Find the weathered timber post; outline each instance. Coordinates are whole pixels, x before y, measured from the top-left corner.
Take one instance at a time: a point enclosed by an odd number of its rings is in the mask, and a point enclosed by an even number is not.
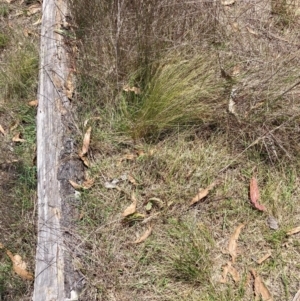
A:
[[[64,92],[66,80],[69,72],[67,67],[68,59],[64,46],[64,38],[59,32],[67,14],[66,0],[43,0],[40,48],[40,62],[37,117],[37,163],[38,185],[38,237],[36,255],[36,263],[33,301],[61,301],[70,295],[70,277],[68,270],[71,274],[70,261],[66,264],[66,250],[63,226],[65,227],[64,212],[68,206],[61,202],[64,201],[63,192],[67,186],[66,182],[73,164],[61,155],[66,153],[66,121],[70,112],[70,103]],[[68,173],[61,178],[62,164],[68,164]],[[67,151],[69,157],[73,150]]]

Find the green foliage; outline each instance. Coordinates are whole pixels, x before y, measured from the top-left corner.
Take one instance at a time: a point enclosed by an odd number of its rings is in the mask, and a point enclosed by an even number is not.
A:
[[[9,37],[4,33],[0,33],[0,49],[2,49],[6,47],[8,45],[9,41]]]
[[[7,17],[9,13],[9,9],[7,5],[6,4],[2,4],[1,2],[0,7],[0,17]]]
[[[172,227],[169,233],[173,241],[172,245],[169,247],[167,255],[170,259],[170,276],[179,281],[189,282],[193,284],[200,283],[209,283],[212,264],[210,256],[210,250],[213,244],[213,241],[208,230],[193,223],[172,221]]]
[[[13,53],[8,56],[6,64],[5,71],[0,69],[0,86],[4,92],[6,98],[11,98],[11,99],[16,97],[21,98],[25,98],[29,96],[36,87],[37,83],[38,65],[38,54],[35,47],[33,45],[27,44]]]
[[[222,96],[224,93],[224,84],[218,74],[218,67],[216,63],[216,58],[213,54],[207,55],[194,55],[185,59],[182,58],[182,54],[169,54],[160,63],[153,73],[141,94],[134,97],[134,100],[125,104],[126,113],[132,121],[131,131],[134,138],[138,138],[157,135],[174,127],[197,124],[213,120],[216,114],[220,109],[224,110],[224,103]]]

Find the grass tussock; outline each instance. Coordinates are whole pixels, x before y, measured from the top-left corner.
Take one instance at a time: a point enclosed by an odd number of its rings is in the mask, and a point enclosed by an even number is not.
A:
[[[30,44],[26,44],[21,47],[8,55],[6,59],[5,65],[2,69],[0,76],[0,84],[4,94],[6,98],[11,98],[9,99],[18,98],[26,98],[36,90],[37,84],[38,62],[38,54],[35,46]]]
[[[130,102],[129,97],[125,98],[125,106],[127,110],[127,117],[132,121],[131,130],[134,138],[141,138],[149,136],[159,136],[160,133],[184,125],[188,126],[208,122],[214,120],[214,114],[222,114],[226,107],[226,103],[224,99],[225,84],[220,77],[216,63],[216,58],[212,55],[194,55],[185,59],[178,54],[169,55],[167,60],[160,62],[160,66],[155,71],[141,95],[134,95],[131,99],[133,98],[133,104]]]

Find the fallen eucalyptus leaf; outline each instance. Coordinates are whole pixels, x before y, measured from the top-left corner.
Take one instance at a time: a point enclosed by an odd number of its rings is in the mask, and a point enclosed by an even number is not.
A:
[[[191,206],[198,202],[207,196],[210,190],[213,189],[216,184],[216,182],[212,182],[214,183],[211,183],[208,187],[204,189],[200,189],[198,193],[191,201],[189,205]]]
[[[152,226],[149,226],[149,227],[141,237],[137,239],[137,240],[133,243],[138,244],[146,240],[150,235],[152,231]]]
[[[261,211],[266,211],[266,208],[258,202],[260,196],[259,194],[259,190],[257,181],[255,177],[253,177],[250,181],[250,200],[252,204],[254,207],[255,208]]]
[[[300,231],[300,226],[296,227],[287,232],[287,234],[288,236],[299,233]]]
[[[13,265],[13,269],[16,273],[18,275],[23,279],[26,280],[33,280],[33,274],[29,272],[26,270],[27,266],[25,262],[22,260],[21,256],[17,254],[15,255],[13,255],[9,250],[5,251],[12,261]]]
[[[252,269],[250,270],[254,278],[254,284],[255,296],[255,300],[270,301],[274,301],[274,300],[270,292],[267,287],[262,280],[262,278],[258,275],[254,269]]]
[[[122,214],[123,217],[126,217],[136,212],[137,201],[136,197],[134,193],[133,192],[131,196],[132,202],[132,204],[126,208]]]
[[[20,138],[21,133],[20,132],[16,134],[12,139],[13,142],[24,142],[27,140]]]
[[[239,237],[240,233],[242,229],[245,225],[244,224],[240,224],[235,230],[231,237],[230,237],[228,249],[230,256],[231,254],[232,259],[232,263],[234,263],[237,256],[237,241]]]
[[[5,137],[6,133],[4,129],[0,123],[0,131]]]

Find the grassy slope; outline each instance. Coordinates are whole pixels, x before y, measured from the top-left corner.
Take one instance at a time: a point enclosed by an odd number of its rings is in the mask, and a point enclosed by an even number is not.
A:
[[[294,47],[298,36],[298,18],[287,9],[276,10],[268,1],[258,1],[254,4],[242,1],[232,6],[201,4],[175,4],[171,1],[145,2],[110,1],[93,2],[90,7],[83,7],[81,1],[72,1],[78,37],[83,46],[80,50],[78,65],[78,106],[84,132],[86,120],[92,127],[92,137],[90,149],[91,167],[88,172],[96,180],[93,188],[82,193],[81,215],[78,224],[82,239],[81,257],[76,264],[87,279],[87,286],[82,295],[83,300],[254,300],[253,279],[248,272],[252,267],[258,271],[276,300],[291,300],[298,290],[297,257],[299,250],[297,236],[287,237],[286,232],[299,224],[298,192],[299,180],[297,158],[299,144],[297,135],[299,112],[297,81],[299,51]],[[157,75],[174,61],[175,52],[175,63],[182,60],[192,61],[195,54],[204,53],[207,64],[218,70],[215,76],[195,99],[188,93],[193,90],[185,70],[164,76]],[[220,284],[222,270],[230,258],[227,251],[229,238],[239,224],[245,224],[238,242],[238,257],[234,265],[242,279],[236,284],[229,276],[227,284]],[[252,176],[257,177],[261,192],[261,201],[267,208],[266,214],[254,210],[249,203],[249,183]],[[217,179],[219,183],[203,202],[190,208],[189,203],[200,188],[204,188]],[[176,117],[186,113],[185,91],[188,99],[199,106],[200,118],[188,120]],[[138,214],[124,220],[122,213],[132,202],[132,193],[136,194]],[[139,245],[132,243],[149,228],[153,227],[151,235]],[[268,216],[274,216],[280,225],[278,230],[271,230],[268,225]],[[227,113],[229,94],[234,91],[235,110]],[[143,93],[125,92],[121,89],[126,84],[140,88]],[[260,265],[255,261],[270,251],[273,255]],[[118,179],[117,189],[108,189],[106,183]],[[200,80],[203,74],[198,68],[188,68],[189,74],[196,69]],[[210,90],[215,91],[214,97],[205,97]],[[214,89],[221,84],[223,89]]]
[[[92,139],[89,154],[92,164],[88,172],[96,180],[93,188],[82,193],[78,230],[82,242],[73,263],[86,278],[87,284],[81,300],[254,300],[253,280],[249,275],[249,268],[255,268],[262,277],[276,300],[291,300],[298,289],[297,256],[299,248],[296,236],[287,237],[286,232],[299,224],[298,194],[299,182],[297,158],[298,149],[298,86],[290,90],[298,79],[297,18],[282,6],[270,14],[270,2],[258,1],[255,5],[242,2],[232,6],[213,6],[208,3],[197,4],[153,1],[94,1],[88,6],[82,1],[72,1],[80,50],[78,65],[78,96],[75,102],[81,119],[81,128],[85,132],[84,121],[92,126]],[[8,133],[1,142],[1,210],[4,214],[0,226],[4,245],[15,254],[20,254],[33,270],[35,245],[34,216],[35,168],[33,163],[35,134],[34,121],[35,110],[26,104],[36,95],[37,53],[31,42],[37,43],[36,26],[28,25],[37,21],[38,16],[16,16],[16,11],[26,11],[26,5],[0,3],[1,25],[0,123]],[[13,273],[10,260],[3,251],[0,258],[0,292],[4,300],[29,300],[32,286]],[[212,75],[204,90],[192,85],[197,77],[204,83],[200,69],[189,67],[177,78],[159,71],[170,65],[194,60],[195,54],[203,53]],[[227,284],[220,283],[223,267],[230,258],[226,251],[230,236],[241,222],[245,224],[238,241],[238,255],[235,266],[242,278],[238,284],[229,277]],[[248,193],[249,181],[253,175],[257,176],[261,192],[261,201],[268,209],[268,213],[261,213],[250,207]],[[204,201],[192,207],[188,204],[200,188],[204,188],[215,180],[219,182]],[[136,194],[138,214],[123,220],[121,213],[131,204],[132,193]],[[230,114],[226,111],[229,95],[234,87],[236,111]],[[199,118],[188,119],[191,110],[185,106],[185,95],[194,106],[192,112],[199,110]],[[278,220],[280,228],[275,231],[268,228],[267,219],[272,215]],[[141,244],[132,243],[151,226],[153,233]],[[141,88],[142,95],[122,91],[122,87],[127,84]],[[273,256],[259,265],[255,262],[270,250]],[[105,183],[119,178],[118,188],[107,189]],[[10,140],[20,131],[25,143],[14,143]],[[163,99],[161,106],[166,113],[157,111],[157,99]],[[33,35],[24,36],[23,28],[29,28]],[[194,97],[194,90],[202,92]],[[200,74],[186,76],[195,71]],[[8,131],[15,123],[17,128]]]
[[[34,161],[35,155],[35,108],[29,106],[28,102],[36,99],[37,78],[38,70],[38,36],[39,30],[38,26],[31,25],[39,19],[39,13],[28,17],[28,7],[23,2],[22,6],[17,2],[10,5],[3,0],[0,4],[0,123],[5,131],[5,135],[0,134],[0,150],[1,154],[0,165],[0,197],[1,201],[0,208],[1,213],[0,222],[0,230],[1,234],[0,243],[4,246],[0,253],[0,300],[31,300],[32,282],[23,280],[13,272],[11,261],[5,252],[6,248],[14,254],[19,254],[27,264],[28,270],[33,271],[34,265],[36,238],[35,233],[35,210],[36,170]],[[24,142],[12,142],[13,137],[19,133]]]

